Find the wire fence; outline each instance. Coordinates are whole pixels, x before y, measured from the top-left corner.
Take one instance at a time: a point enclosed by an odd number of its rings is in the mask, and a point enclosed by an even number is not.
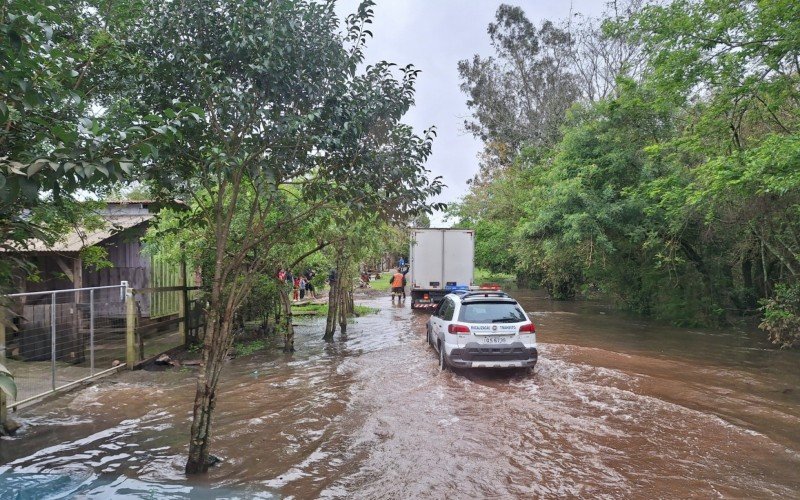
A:
[[[125,285],[12,294],[7,296],[8,301],[5,305],[0,338],[0,360],[14,375],[18,391],[16,401],[10,402],[9,406],[21,405],[44,394],[68,387],[108,371],[125,362],[126,346]]]
[[[14,376],[17,387],[17,398],[6,403],[10,407],[18,407],[57,390],[64,389],[125,366],[132,368],[144,362],[201,336],[204,325],[204,303],[196,287],[174,286],[135,290],[124,282],[114,286],[22,293],[7,295],[0,311],[0,361]]]

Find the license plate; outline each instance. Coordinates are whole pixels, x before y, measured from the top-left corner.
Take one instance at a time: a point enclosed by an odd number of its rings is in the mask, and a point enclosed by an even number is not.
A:
[[[483,343],[488,344],[501,344],[506,343],[509,339],[509,337],[501,336],[487,336],[489,337],[484,337],[483,342]]]

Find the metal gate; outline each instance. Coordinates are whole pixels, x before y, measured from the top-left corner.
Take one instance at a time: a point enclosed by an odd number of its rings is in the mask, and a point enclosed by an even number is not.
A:
[[[125,366],[126,356],[126,301],[127,285],[124,281],[121,285],[12,294],[6,296],[8,302],[3,309],[5,318],[0,318],[0,360],[14,375],[18,391],[17,400],[8,403],[9,408],[19,406],[53,392],[99,376]]]

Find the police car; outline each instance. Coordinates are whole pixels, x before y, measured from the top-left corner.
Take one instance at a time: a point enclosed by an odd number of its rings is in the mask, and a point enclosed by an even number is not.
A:
[[[538,356],[535,327],[517,301],[501,290],[473,290],[446,295],[427,323],[426,328],[427,341],[438,353],[440,370],[445,370],[448,366],[463,368],[521,368],[531,371],[537,362]]]

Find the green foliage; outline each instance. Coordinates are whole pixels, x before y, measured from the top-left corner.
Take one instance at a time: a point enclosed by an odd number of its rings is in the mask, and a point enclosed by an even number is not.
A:
[[[431,228],[431,223],[429,215],[423,212],[418,215],[411,221],[410,226],[420,228]]]
[[[800,286],[792,286],[778,285],[775,290],[775,295],[762,301],[763,320],[758,327],[767,332],[771,342],[783,348],[800,347]]]
[[[391,272],[387,273],[383,273],[381,279],[371,281],[369,286],[373,289],[377,291],[389,291],[391,288],[391,284],[389,280],[389,275],[394,274]]]
[[[1,390],[11,397],[15,399],[17,398],[17,388],[14,379],[13,375],[4,365],[0,364],[0,390]]]
[[[483,268],[476,268],[474,274],[474,281],[477,286],[483,283],[512,283],[514,280],[514,276],[508,273],[496,272]]]
[[[476,236],[475,251],[475,261],[477,265],[498,273],[512,271],[514,268],[514,262],[511,254],[512,244],[512,235],[505,224],[499,221],[487,220],[480,220],[474,227]]]
[[[324,316],[328,314],[328,303],[324,304],[312,304],[292,305],[292,310],[294,315],[303,316]],[[359,317],[379,313],[379,309],[361,305],[355,305],[353,313],[353,316]]]
[[[354,315],[357,317],[365,316],[379,313],[379,309],[361,305],[355,305],[354,311]]]
[[[774,332],[791,330],[791,298],[787,292],[797,286],[800,267],[800,83],[797,62],[800,58],[800,12],[797,2],[739,0],[735,2],[678,0],[667,4],[651,4],[625,17],[609,16],[602,25],[605,34],[625,36],[642,47],[647,69],[635,80],[620,69],[613,90],[604,98],[577,104],[563,118],[559,139],[549,145],[530,139],[517,154],[495,154],[496,163],[473,181],[470,193],[450,211],[460,224],[478,228],[477,262],[491,270],[514,269],[518,276],[547,287],[554,298],[567,298],[598,290],[628,309],[686,325],[720,325],[732,316],[756,313],[759,298],[774,342],[787,346],[792,334]],[[501,152],[497,134],[487,142],[487,148]],[[527,89],[510,86],[502,92],[524,96]]]
[[[108,253],[107,248],[95,246],[89,246],[81,249],[79,253],[83,266],[89,269],[99,270],[113,267],[113,263],[108,260]]]
[[[175,102],[167,114],[135,114],[119,96],[119,87],[137,76],[137,64],[129,56],[124,38],[130,10],[127,2],[60,0],[18,0],[0,3],[0,159],[0,246],[4,250],[24,248],[32,239],[50,241],[62,234],[63,225],[49,225],[47,219],[37,220],[36,211],[70,213],[70,201],[80,190],[101,191],[114,182],[127,179],[135,165],[156,156],[158,147],[180,134],[177,128],[193,117],[182,103]],[[0,265],[0,279],[5,286],[9,280],[11,267],[25,267],[25,261],[13,256]]]
[[[250,355],[263,350],[268,346],[267,340],[263,339],[256,339],[251,341],[243,342],[239,342],[235,343],[233,348],[234,352],[237,356],[245,356]]]

